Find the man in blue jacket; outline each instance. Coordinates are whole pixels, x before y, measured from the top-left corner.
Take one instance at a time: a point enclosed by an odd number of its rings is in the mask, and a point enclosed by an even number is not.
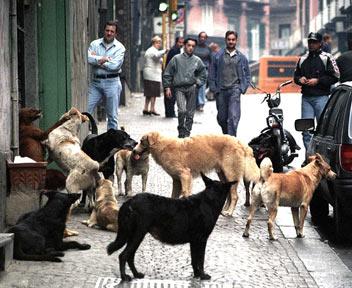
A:
[[[209,81],[210,83],[210,89],[216,93],[216,102],[218,113],[217,120],[222,129],[223,133],[235,136],[237,135],[237,129],[241,114],[240,105],[240,95],[245,93],[250,83],[250,72],[247,58],[239,51],[236,48],[238,37],[237,31],[227,31],[225,35],[226,48],[219,51],[213,58],[211,65]]]

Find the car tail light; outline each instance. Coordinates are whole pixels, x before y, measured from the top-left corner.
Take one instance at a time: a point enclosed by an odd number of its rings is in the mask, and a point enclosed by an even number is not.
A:
[[[352,145],[346,144],[342,144],[340,150],[340,156],[342,168],[347,171],[352,171]]]

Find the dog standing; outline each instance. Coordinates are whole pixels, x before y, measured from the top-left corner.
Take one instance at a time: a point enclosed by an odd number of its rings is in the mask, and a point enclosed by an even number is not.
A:
[[[62,251],[69,249],[74,249],[85,250],[90,249],[90,245],[86,244],[81,244],[75,241],[63,241],[66,219],[71,205],[79,199],[80,194],[66,194],[55,191],[49,191],[44,194],[48,197],[48,201],[45,206],[36,211],[24,214],[18,221],[15,226],[11,227],[7,232],[14,233],[14,258],[18,260],[37,261],[42,261],[63,262],[59,257],[65,256]]]
[[[243,178],[247,181],[257,182],[259,178],[260,173],[251,148],[234,137],[227,135],[219,135],[211,134],[194,136],[182,139],[163,136],[157,132],[150,132],[142,136],[139,144],[134,148],[134,152],[141,155],[144,151],[149,151],[154,159],[173,179],[172,199],[181,196],[187,197],[191,194],[192,178],[198,176],[201,172],[205,173],[215,169],[221,181],[236,181],[236,184],[231,188],[231,192],[223,214],[229,216],[233,214],[238,198],[237,190],[238,182]]]
[[[96,198],[95,205],[91,214],[89,220],[83,221],[82,223],[87,225],[88,227],[92,227],[96,224],[103,228],[110,231],[117,232],[117,219],[119,210],[117,201],[114,195],[114,192],[112,182],[109,180],[103,179],[99,179],[98,182],[98,186],[96,190]]]
[[[127,244],[126,248],[119,256],[120,270],[122,281],[130,281],[131,277],[125,273],[126,260],[135,278],[143,278],[145,275],[137,271],[134,262],[135,253],[147,233],[150,233],[155,239],[172,245],[190,243],[191,255],[191,262],[195,277],[205,280],[212,278],[204,270],[204,260],[207,241],[216,223],[230,190],[230,188],[235,182],[222,183],[218,181],[214,181],[201,174],[206,187],[204,191],[186,198],[177,199],[173,199],[148,193],[138,194],[123,204],[120,209],[118,217],[118,230],[116,240],[108,245],[107,250],[109,255],[118,250]]]
[[[269,216],[268,224],[269,240],[275,240],[273,228],[277,212],[279,206],[291,207],[291,210],[294,222],[297,237],[301,238],[304,237],[303,232],[304,221],[307,213],[309,204],[316,188],[323,177],[329,180],[335,179],[336,175],[331,169],[329,165],[325,162],[321,155],[318,153],[308,158],[309,164],[302,168],[292,171],[285,174],[281,173],[273,173],[272,163],[269,158],[264,158],[260,165],[261,179],[256,185],[252,192],[250,211],[243,237],[249,237],[249,229],[255,212],[261,203],[263,202],[267,209]]]
[[[132,151],[124,150],[120,150],[115,154],[116,160],[116,170],[117,180],[119,195],[123,195],[122,188],[122,184],[121,182],[123,170],[126,174],[125,187],[125,194],[132,197],[132,177],[135,175],[141,175],[142,179],[142,192],[145,192],[146,190],[147,179],[149,170],[149,152],[147,151],[143,152],[141,155],[137,154]]]

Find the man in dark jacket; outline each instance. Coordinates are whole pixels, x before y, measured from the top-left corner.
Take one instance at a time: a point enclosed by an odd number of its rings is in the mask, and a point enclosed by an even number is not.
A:
[[[349,81],[352,81],[352,39],[349,39],[348,42],[348,49],[350,50],[343,53],[338,57],[336,61],[339,69],[340,71],[340,81],[341,83]]]
[[[227,31],[225,35],[226,48],[221,50],[213,57],[209,71],[209,82],[211,91],[214,91],[216,95],[216,104],[218,112],[217,120],[224,134],[228,134],[233,136],[237,136],[237,129],[241,114],[240,105],[240,95],[245,93],[250,83],[250,72],[247,58],[239,51],[236,48],[238,36],[237,32],[233,31]]]
[[[172,118],[176,117],[175,110],[175,106],[176,98],[175,91],[171,91],[171,98],[164,96],[165,116],[167,118]],[[176,55],[181,53],[181,47],[182,49],[184,43],[184,39],[182,36],[178,36],[175,40],[175,44],[169,51],[167,55],[165,66],[166,67],[172,58]]]
[[[301,56],[297,64],[294,74],[294,79],[295,83],[301,86],[302,99],[301,114],[301,118],[312,118],[318,120],[329,98],[331,85],[337,82],[339,78],[339,70],[335,60],[332,55],[321,50],[322,34],[311,32],[308,36],[308,51],[305,55]],[[307,132],[303,132],[303,141],[306,149],[307,149],[311,138],[311,135]]]

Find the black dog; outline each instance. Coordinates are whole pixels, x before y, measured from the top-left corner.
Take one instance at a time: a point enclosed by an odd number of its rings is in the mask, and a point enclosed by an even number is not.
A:
[[[67,215],[72,204],[80,198],[80,194],[66,194],[55,191],[50,191],[43,194],[48,197],[48,201],[45,206],[36,211],[30,212],[22,215],[15,225],[8,230],[9,233],[14,233],[14,258],[18,260],[39,261],[63,262],[59,257],[64,256],[63,250],[74,249],[85,250],[90,249],[90,245],[86,244],[81,244],[75,241],[63,242],[63,237]]]
[[[135,253],[145,236],[148,232],[159,241],[170,244],[181,244],[190,243],[192,268],[194,272],[194,277],[199,277],[203,280],[211,279],[210,275],[204,273],[204,259],[207,240],[214,227],[228,195],[231,187],[235,182],[222,183],[218,181],[213,181],[202,174],[203,180],[206,186],[205,190],[188,198],[172,199],[148,193],[138,194],[123,204],[119,210],[118,219],[118,230],[116,240],[107,246],[107,253],[110,255],[127,244],[127,246],[119,256],[120,270],[122,281],[130,281],[131,277],[125,273],[126,260],[135,278],[143,278],[144,274],[138,272],[134,264]]]
[[[88,135],[84,140],[81,149],[89,156],[94,160],[100,162],[107,158],[110,152],[115,148],[132,150],[137,144],[135,140],[131,138],[129,134],[122,130],[109,129],[107,132],[97,135],[98,131],[96,123],[93,116],[86,112],[81,113],[85,115],[89,118],[92,129],[92,134]],[[102,171],[105,179],[109,179],[114,173],[115,169],[114,157],[110,157],[109,161],[107,163],[104,167]]]

